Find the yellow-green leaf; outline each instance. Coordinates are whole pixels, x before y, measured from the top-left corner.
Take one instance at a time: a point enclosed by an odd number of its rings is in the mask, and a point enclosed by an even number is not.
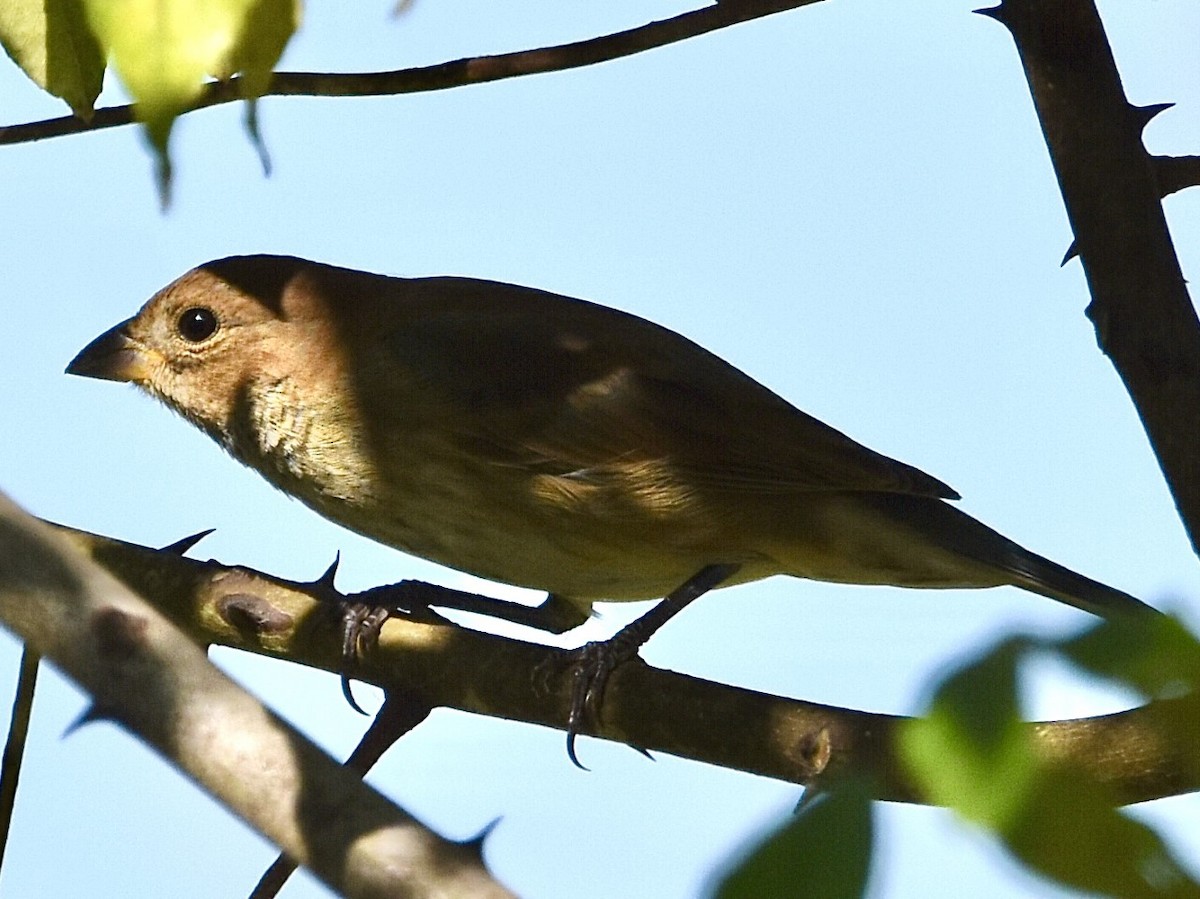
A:
[[[717,885],[715,896],[720,899],[861,899],[866,889],[872,853],[873,839],[872,798],[866,784],[851,779],[838,784],[803,807],[800,813],[766,838]]]
[[[76,115],[86,120],[92,116],[95,100],[101,89],[106,57],[90,28],[80,0],[3,0],[0,4],[0,42],[7,53],[32,80],[49,93],[64,100]]]
[[[1009,851],[1033,870],[1060,883],[1094,894],[1124,899],[1196,899],[1200,894],[1200,887],[1179,864],[1154,830],[1120,812],[1110,791],[1075,769],[1045,765],[1034,789],[1030,790],[1021,811],[999,835]]]
[[[232,48],[226,61],[226,72],[213,71],[218,78],[238,71],[243,75],[242,95],[248,98],[260,97],[268,87],[274,68],[291,36],[299,25],[300,9],[298,0],[259,0],[248,8],[239,40]]]
[[[1017,691],[1017,665],[1028,644],[1012,639],[948,676],[937,691],[927,716],[907,722],[899,734],[902,754],[915,782],[930,801],[956,809],[962,816],[993,829],[1002,829],[1018,814],[1039,771],[1026,727],[1021,722]]]
[[[174,120],[198,99],[209,77],[226,77],[242,69],[248,73],[245,96],[264,90],[272,70],[298,21],[298,0],[84,0],[93,29],[109,47],[115,69],[136,104],[136,115],[144,125],[159,160],[160,187],[165,192],[169,184],[168,142]]]
[[[1134,688],[1150,698],[1172,698],[1200,690],[1200,641],[1176,618],[1164,615],[1131,620],[1103,622],[1077,636],[1050,644],[1061,650],[1068,659],[1090,673],[1119,681]]]
[[[1031,653],[1058,652],[1091,671],[1134,685],[1149,694],[1191,686],[1197,666],[1193,640],[1176,624],[1165,619],[1145,625],[1105,626],[1060,642],[1017,637],[1000,642],[994,649],[950,674],[937,690],[928,717],[907,723],[901,733],[901,751],[913,778],[926,797],[989,829],[1017,859],[1039,874],[1081,890],[1118,899],[1198,899],[1200,889],[1153,830],[1122,813],[1111,790],[1080,769],[1050,763],[1035,750],[1032,727],[1020,723],[1017,674],[1023,658]],[[1193,695],[1161,702],[1163,729],[1182,734],[1185,720],[1191,723],[1190,738],[1178,745],[1194,745],[1196,706]]]

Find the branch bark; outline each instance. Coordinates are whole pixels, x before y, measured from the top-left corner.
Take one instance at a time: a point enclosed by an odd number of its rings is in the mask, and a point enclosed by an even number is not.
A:
[[[1060,0],[1052,4],[1031,0],[1007,0],[985,13],[1006,25],[1014,38],[1055,169],[1092,299],[1086,312],[1095,326],[1098,344],[1120,374],[1140,416],[1195,551],[1200,552],[1200,457],[1195,422],[1200,419],[1200,325],[1187,290],[1162,209],[1160,194],[1174,180],[1184,186],[1195,181],[1195,166],[1185,161],[1155,163],[1141,143],[1143,125],[1162,107],[1136,108],[1127,101],[1099,15],[1092,0]]]
[[[1164,197],[1188,187],[1200,186],[1200,156],[1153,156],[1153,162],[1161,193]]]
[[[833,707],[759,693],[653,668],[635,660],[616,671],[606,692],[603,724],[590,723],[584,732],[644,748],[809,786],[821,786],[847,774],[864,775],[878,786],[878,799],[922,803],[901,762],[896,737],[902,717]],[[331,671],[339,671],[341,647],[328,584],[288,582],[246,569],[223,566],[60,527],[71,543],[137,591],[152,597],[160,610],[198,642],[222,644]],[[571,695],[565,651],[450,626],[391,619],[384,626],[378,650],[362,661],[357,677],[387,689],[400,690],[423,703],[563,729]],[[1031,724],[1037,747],[1049,758],[1070,763],[1112,788],[1122,802],[1130,803],[1200,790],[1200,750],[1193,743],[1179,747],[1162,721],[1172,719],[1170,703],[1161,703],[1102,717]]]
[[[430,832],[273,715],[210,664],[201,649],[110,574],[71,548],[70,541],[23,513],[0,494],[0,620],[90,692],[94,702],[88,718],[111,717],[155,748],[270,840],[296,858],[341,895],[356,897],[511,896],[487,874],[475,845],[451,843]],[[146,584],[153,590],[154,571]]]
[[[276,72],[264,96],[359,97],[393,95],[440,90],[528,75],[581,67],[624,57],[769,15],[809,5],[819,0],[720,0],[716,4],[639,27],[577,42],[491,56],[466,58],[429,66],[374,73],[322,73]],[[72,116],[0,127],[0,145],[28,142],[131,124],[136,119],[133,105],[99,108],[88,122]],[[191,111],[245,99],[240,78],[235,77],[209,84]]]

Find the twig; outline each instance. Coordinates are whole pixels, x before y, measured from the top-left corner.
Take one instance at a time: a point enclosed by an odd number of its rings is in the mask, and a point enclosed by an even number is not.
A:
[[[1087,313],[1094,324],[1099,344],[1121,376],[1141,418],[1194,549],[1200,553],[1200,453],[1195,422],[1200,419],[1200,329],[1167,226],[1160,199],[1163,163],[1153,164],[1141,141],[1142,128],[1162,107],[1135,108],[1128,103],[1103,26],[1092,0],[1060,0],[1052,5],[1032,0],[1005,0],[1000,6],[983,12],[1007,26],[1015,41],[1052,159],[1092,297]]]
[[[1162,196],[1166,196],[1189,187],[1200,186],[1200,156],[1184,156],[1178,157],[1157,155],[1152,157],[1155,172]]]
[[[26,643],[22,649],[21,660],[9,730],[0,765],[0,868],[2,868],[8,838],[10,831],[18,784],[27,737],[40,659],[39,654]]]
[[[359,73],[319,73],[281,72],[274,75],[264,96],[355,97],[394,95],[447,89],[532,74],[564,70],[600,63],[691,38],[746,21],[811,4],[819,0],[725,0],[718,4],[632,29],[572,43],[490,56],[466,58],[434,65],[383,72]],[[71,116],[0,127],[0,145],[22,143],[128,125],[136,119],[133,105],[98,108],[90,122]],[[238,77],[208,84],[191,111],[244,99]]]

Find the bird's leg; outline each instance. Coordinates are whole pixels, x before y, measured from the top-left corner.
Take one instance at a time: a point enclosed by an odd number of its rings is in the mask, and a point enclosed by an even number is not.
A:
[[[541,604],[534,606],[417,582],[407,582],[411,585],[419,587],[417,598],[427,608],[431,606],[451,610],[469,612],[510,622],[554,634],[562,634],[579,626],[589,619],[588,607],[579,605],[553,593],[547,595]]]
[[[567,750],[569,758],[579,768],[584,768],[577,758],[574,745],[586,715],[590,712],[593,719],[599,724],[604,692],[609,678],[614,670],[637,655],[638,651],[656,631],[698,597],[722,584],[740,568],[739,564],[710,564],[699,571],[644,615],[627,625],[606,641],[589,643],[577,651],[577,658],[572,664],[572,694],[567,726]]]
[[[410,619],[432,623],[450,623],[432,609],[436,608],[468,612],[507,621],[553,634],[561,634],[582,624],[588,619],[588,609],[555,594],[548,594],[545,600],[536,607],[417,581],[403,581],[395,584],[379,586],[345,597],[346,619],[343,625],[365,634],[364,624],[373,624],[373,636],[377,638],[379,626],[391,615],[402,615]]]
[[[398,616],[427,623],[454,624],[431,607],[469,612],[508,621],[554,634],[563,633],[585,622],[589,614],[586,609],[555,594],[549,594],[541,604],[535,607],[415,581],[404,581],[376,587],[337,599],[340,612],[340,632],[342,644],[342,692],[353,709],[363,712],[351,693],[350,674],[359,658],[369,653],[377,645],[382,627],[388,618]]]

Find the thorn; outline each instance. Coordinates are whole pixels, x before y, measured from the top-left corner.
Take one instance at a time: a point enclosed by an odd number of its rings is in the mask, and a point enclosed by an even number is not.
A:
[[[340,562],[340,551],[335,554],[335,558],[324,573],[312,582],[313,586],[331,590],[335,590],[334,583],[336,575]]]
[[[1152,104],[1144,106],[1129,105],[1130,113],[1136,125],[1139,129],[1143,129],[1158,115],[1166,110],[1176,105],[1172,102],[1166,102],[1164,103]]]
[[[465,848],[472,849],[478,857],[482,858],[482,851],[485,842],[501,821],[502,817],[497,817],[487,824],[474,836],[461,841],[459,845]]]
[[[1007,26],[1008,25],[1007,16],[1003,3],[994,7],[974,9],[973,13],[992,19]]]
[[[1060,267],[1065,267],[1066,264],[1079,255],[1077,247],[1077,242],[1073,240],[1063,257],[1060,263]]]
[[[161,547],[160,552],[170,553],[181,556],[185,555],[188,551],[206,537],[214,532],[216,528],[209,528],[178,540],[168,545]]]
[[[639,746],[631,744],[627,744],[630,748],[650,761],[655,762],[656,759],[651,752]]]
[[[803,789],[801,796],[793,810],[793,815],[801,815],[826,795],[826,791],[813,786],[808,786]]]
[[[61,737],[64,739],[70,736],[87,724],[95,723],[113,719],[112,715],[103,711],[97,704],[91,703],[73,720],[66,726]]]

